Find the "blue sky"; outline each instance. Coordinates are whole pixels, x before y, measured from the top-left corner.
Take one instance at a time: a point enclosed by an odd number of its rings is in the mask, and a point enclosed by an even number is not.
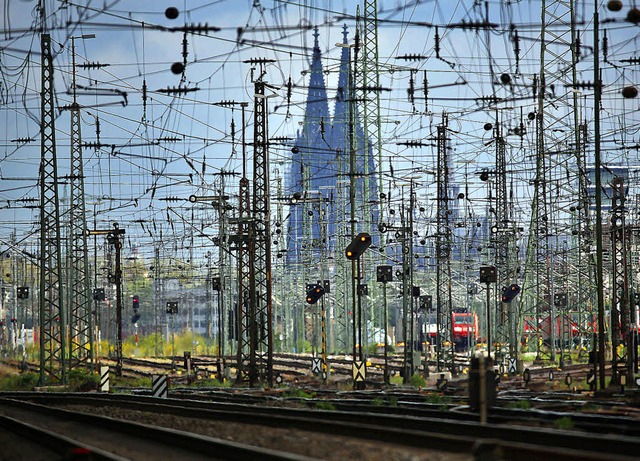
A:
[[[127,251],[150,256],[158,243],[179,258],[188,259],[192,247],[207,252],[212,242],[197,235],[218,233],[215,213],[185,201],[192,194],[210,195],[220,188],[221,172],[241,172],[240,111],[213,104],[222,101],[247,102],[247,138],[251,140],[252,66],[244,61],[259,57],[276,60],[267,66],[265,79],[274,87],[270,101],[269,136],[294,138],[302,120],[308,78],[305,74],[314,39],[310,27],[317,26],[330,98],[335,90],[343,24],[353,33],[357,1],[263,1],[232,0],[175,2],[159,1],[108,0],[67,2],[45,1],[48,17],[46,23],[54,40],[56,100],[58,108],[70,104],[71,74],[70,36],[95,33],[96,39],[76,41],[78,100],[82,107],[82,141],[96,144],[99,127],[101,148],[83,148],[88,221],[102,228],[117,220],[127,231]],[[484,129],[485,122],[495,124],[497,114],[507,136],[509,172],[517,199],[516,210],[526,225],[534,163],[532,157],[535,133],[528,114],[537,108],[532,93],[534,75],[540,72],[540,2],[497,2],[379,1],[379,37],[382,92],[380,113],[382,124],[382,170],[388,180],[421,170],[418,199],[428,214],[433,208],[433,177],[435,152],[432,147],[411,148],[401,144],[414,140],[430,142],[445,110],[449,115],[455,178],[478,202],[470,214],[485,214],[486,185],[477,179],[479,170],[492,168],[492,131]],[[0,136],[0,243],[3,249],[11,234],[32,250],[37,244],[38,215],[33,200],[38,198],[40,60],[35,1],[7,0],[2,14]],[[637,162],[638,127],[638,99],[623,99],[621,89],[638,82],[638,68],[623,61],[637,56],[639,26],[622,21],[628,7],[616,14],[602,9],[603,30],[608,29],[608,62],[604,62],[605,100],[602,110],[606,158],[613,162]],[[578,81],[593,81],[592,3],[576,2],[584,58],[579,64]],[[69,173],[69,112],[62,110],[56,120],[60,177]],[[187,34],[187,65],[183,73],[172,73],[171,65],[183,62],[183,32],[170,30],[186,25],[210,26],[200,34]],[[281,174],[289,169],[289,148],[274,143],[271,150],[271,163]],[[581,117],[589,123],[593,118],[592,93],[586,88],[580,97]],[[451,26],[483,21],[487,11],[495,27],[490,31]],[[229,194],[237,192],[237,175],[225,178]],[[164,15],[166,7],[178,7],[179,17],[172,20]],[[570,165],[559,165],[558,178],[572,174]],[[484,104],[483,99],[494,96],[506,100],[498,105]],[[196,90],[177,95],[159,91],[177,88]],[[425,71],[429,89],[427,105],[422,97]],[[86,63],[110,64],[101,68],[81,68]],[[513,30],[518,32],[520,51],[516,54]],[[569,194],[558,201],[561,207],[573,200]],[[288,99],[286,85],[290,78],[294,86]],[[511,78],[506,85],[499,80],[504,73]],[[67,189],[62,184],[63,214]],[[413,78],[414,100],[408,92]],[[422,56],[414,59],[399,59],[404,55]],[[237,130],[232,137],[232,120]],[[526,134],[516,134],[524,126]]]

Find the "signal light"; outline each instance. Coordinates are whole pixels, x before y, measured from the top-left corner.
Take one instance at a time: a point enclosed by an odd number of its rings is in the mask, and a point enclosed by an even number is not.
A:
[[[360,257],[366,250],[371,244],[371,238],[370,234],[366,233],[359,233],[347,247],[345,251],[346,258],[350,260],[354,260]]]
[[[105,301],[106,297],[105,291],[104,288],[97,288],[93,289],[93,300],[96,301]]]
[[[167,301],[166,304],[166,313],[169,314],[173,315],[178,313],[178,302],[176,301]]]
[[[138,309],[139,307],[139,297],[137,296],[133,296],[132,301],[133,310],[134,309]]]
[[[495,266],[480,266],[480,283],[497,283],[497,270]]]
[[[508,287],[503,287],[502,292],[503,292],[502,297],[502,302],[507,303],[511,302],[520,291],[520,289],[519,285],[515,284],[512,284]]]
[[[421,295],[419,298],[419,308],[424,311],[428,311],[428,312],[432,311],[432,296],[430,295]]]
[[[17,290],[17,298],[20,299],[28,299],[29,295],[29,287],[24,286],[22,287],[18,287]]]
[[[307,304],[316,304],[319,299],[325,294],[325,289],[320,285],[316,284],[311,286],[307,293],[306,300]]]

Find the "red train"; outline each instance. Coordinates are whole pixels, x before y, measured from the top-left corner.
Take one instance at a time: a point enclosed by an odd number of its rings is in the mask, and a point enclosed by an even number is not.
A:
[[[452,321],[453,337],[456,350],[466,350],[472,345],[476,343],[479,337],[478,320],[477,314],[465,312],[454,312],[452,315]],[[435,314],[427,314],[424,320],[422,334],[423,338],[431,344],[435,344],[437,335],[437,320]]]

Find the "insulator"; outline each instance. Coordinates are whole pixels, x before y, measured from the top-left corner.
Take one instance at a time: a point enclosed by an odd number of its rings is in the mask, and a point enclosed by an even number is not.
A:
[[[110,66],[110,64],[105,64],[97,62],[90,62],[86,63],[78,64],[77,67],[84,69],[93,69],[102,68]]]
[[[198,91],[201,89],[198,87],[192,88],[170,87],[166,87],[168,88],[159,89],[156,91],[160,93],[173,94],[183,94],[185,93]]]
[[[395,59],[398,59],[410,61],[415,61],[427,59],[427,56],[416,54],[404,54],[406,55],[401,55],[396,57]]]
[[[230,107],[234,106],[238,104],[236,101],[232,100],[222,100],[224,101],[220,101],[213,104],[215,105],[225,107]]]
[[[172,31],[179,32],[198,33],[202,33],[207,34],[210,32],[218,32],[222,29],[218,28],[220,27],[210,26],[206,23],[203,25],[200,23],[197,24],[193,23],[192,24],[183,26],[169,29]]]
[[[422,147],[430,145],[428,144],[418,140],[406,140],[408,141],[397,142],[396,145],[401,145],[409,147]]]
[[[266,63],[273,63],[277,62],[276,60],[264,58],[251,58],[247,60],[242,61],[244,62],[243,63],[255,64]]]

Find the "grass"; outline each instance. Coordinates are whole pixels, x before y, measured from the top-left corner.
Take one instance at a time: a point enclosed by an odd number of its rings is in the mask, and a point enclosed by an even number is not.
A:
[[[309,399],[314,398],[315,394],[309,393],[308,393],[302,389],[298,388],[290,388],[284,392],[283,395],[284,398],[300,398]]]
[[[451,399],[449,396],[445,396],[438,393],[429,393],[426,398],[426,402],[430,404],[436,404],[443,405],[446,410],[446,405],[450,404],[451,403]]]
[[[320,401],[315,403],[315,408],[319,410],[325,410],[332,411],[336,409],[335,405],[329,402],[326,402]]]
[[[111,376],[110,381],[112,386],[128,387],[135,388],[152,388],[152,382],[151,377],[117,377]]]
[[[84,392],[96,390],[101,382],[98,374],[84,369],[72,369],[68,377],[69,385],[68,390],[71,392]]]
[[[553,424],[556,429],[568,430],[574,428],[575,424],[570,416],[565,416],[555,420]]]
[[[35,373],[23,373],[21,374],[5,374],[0,377],[0,391],[32,391],[38,384],[39,378],[39,374]]]
[[[512,402],[508,402],[506,406],[506,408],[513,409],[520,409],[527,410],[532,408],[531,402],[528,400],[517,400],[519,401]]]
[[[33,391],[35,387],[40,385],[40,377],[39,373],[30,372],[22,373],[7,373],[6,370],[0,375],[0,391]],[[68,384],[59,390],[74,392],[82,392],[93,391],[97,389],[99,384],[99,376],[95,373],[82,369],[77,368],[70,371],[67,376]],[[45,385],[54,383],[42,383]]]
[[[217,379],[213,378],[204,378],[202,379],[198,379],[193,382],[191,386],[198,387],[231,387],[233,384],[231,380],[224,379],[222,382]]]

